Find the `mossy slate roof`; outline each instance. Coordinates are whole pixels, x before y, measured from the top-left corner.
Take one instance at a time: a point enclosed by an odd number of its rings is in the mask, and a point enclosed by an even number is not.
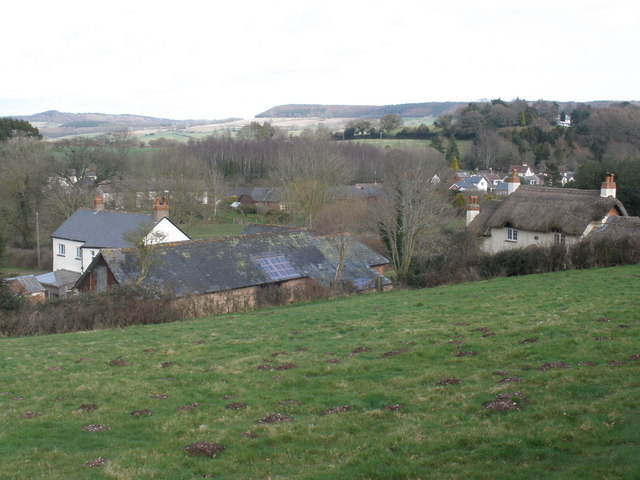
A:
[[[314,232],[300,230],[274,233],[264,233],[157,245],[157,260],[151,266],[141,286],[175,296],[198,295],[253,286],[264,285],[295,278],[310,278],[323,286],[328,286],[334,279],[339,256],[336,244],[323,235]],[[374,288],[378,279],[385,285],[391,282],[370,267],[388,264],[387,259],[353,238],[348,244],[341,280],[352,283],[357,289]],[[99,257],[104,258],[119,285],[134,284],[139,276],[140,267],[134,248],[122,249],[103,249],[92,265],[96,264]],[[259,259],[283,257],[290,267],[287,278],[274,280],[260,264]],[[91,265],[85,275],[91,271]]]

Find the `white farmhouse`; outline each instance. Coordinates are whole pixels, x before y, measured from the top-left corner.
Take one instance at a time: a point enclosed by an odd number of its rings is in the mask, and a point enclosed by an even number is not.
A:
[[[611,216],[629,216],[622,204],[616,197],[616,185],[612,176],[608,176],[603,183],[600,191],[520,185],[519,180],[515,174],[507,180],[508,194],[503,200],[491,200],[480,207],[475,196],[469,204],[467,214],[467,225],[470,230],[482,238],[482,250],[492,254],[506,249],[523,248],[532,245],[544,246],[576,243],[595,229],[602,227]]]
[[[91,262],[101,248],[121,248],[131,246],[126,239],[128,233],[138,231],[142,228],[148,227],[148,241],[152,243],[180,242],[190,240],[188,236],[168,218],[168,205],[165,197],[156,198],[153,208],[153,215],[110,211],[104,210],[104,199],[98,195],[95,200],[95,209],[81,208],[73,214],[51,235],[53,251],[53,272],[64,270],[81,274]]]

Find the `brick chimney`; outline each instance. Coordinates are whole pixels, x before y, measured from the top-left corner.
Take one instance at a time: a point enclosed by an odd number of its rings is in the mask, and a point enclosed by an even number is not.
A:
[[[511,177],[507,180],[507,195],[509,195],[519,188],[520,184],[520,180],[518,176],[517,169],[513,169]]]
[[[480,212],[480,207],[478,203],[478,196],[470,196],[470,200],[467,206],[466,211],[466,225],[468,226],[472,221]]]
[[[104,210],[104,200],[102,196],[99,195],[95,197],[94,202],[94,208],[95,212],[99,212]]]
[[[157,223],[159,221],[163,218],[168,217],[169,209],[166,197],[156,197],[153,207],[154,218]]]
[[[616,192],[617,188],[614,179],[615,175],[609,173],[605,178],[601,185],[601,189],[600,196],[605,198],[610,197],[616,198]]]

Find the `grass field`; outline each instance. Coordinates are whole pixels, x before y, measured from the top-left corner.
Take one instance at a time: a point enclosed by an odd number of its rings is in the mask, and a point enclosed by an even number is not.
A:
[[[193,478],[252,479],[640,479],[640,313],[640,265],[597,270],[576,271],[485,281],[424,290],[381,293],[155,326],[42,337],[0,339],[0,479],[189,479]],[[215,458],[189,455],[184,448],[196,442],[218,443],[226,449]],[[491,404],[512,410],[501,412],[483,406],[503,393],[508,400]],[[84,463],[105,457],[104,465],[91,468]]]

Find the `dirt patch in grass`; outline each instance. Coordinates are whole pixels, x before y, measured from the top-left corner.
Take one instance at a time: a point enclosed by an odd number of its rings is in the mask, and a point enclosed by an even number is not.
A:
[[[348,405],[343,405],[345,406],[336,406],[328,409],[321,413],[322,416],[327,415],[339,413],[347,412],[351,411],[352,407]]]
[[[257,434],[251,431],[246,431],[242,433],[242,436],[253,439],[257,438],[258,436]]]
[[[298,366],[294,363],[285,363],[278,365],[277,370],[287,370],[292,369],[297,367]]]
[[[638,354],[634,354],[629,357],[629,360],[640,360],[640,353]]]
[[[90,432],[92,433],[106,431],[111,430],[111,427],[107,425],[101,424],[91,424],[84,426],[82,429],[86,432]]]
[[[232,400],[237,398],[237,396],[235,395],[228,395],[230,394],[220,397],[224,400]]]
[[[189,454],[189,456],[195,456],[200,455],[207,456],[212,458],[216,458],[219,454],[225,451],[225,447],[217,443],[212,442],[200,441],[201,442],[196,442],[185,447],[185,449]]]
[[[624,324],[619,324],[618,327],[621,328],[625,329],[628,328],[632,328],[628,325]]]
[[[447,377],[440,379],[437,383],[437,385],[441,386],[450,385],[455,385],[460,383],[460,380],[456,378],[452,377]]]
[[[135,417],[142,416],[150,416],[152,415],[152,411],[149,409],[139,409],[141,410],[136,410],[130,413],[130,415]]]
[[[179,365],[175,362],[170,361],[166,362],[163,362],[161,365],[162,368],[166,368],[175,365]]]
[[[126,361],[120,357],[118,357],[110,362],[111,365],[116,366],[130,366],[131,364],[131,362]]]
[[[272,369],[272,365],[268,364],[262,364],[258,366],[259,371],[260,370],[268,370]]]
[[[25,397],[20,395],[20,396],[13,397],[12,400],[13,401],[21,401],[25,399]]]
[[[143,350],[144,353],[152,353],[156,351],[156,349],[154,348],[148,348]]]
[[[99,457],[95,459],[93,459],[88,461],[83,464],[86,467],[99,467],[103,466],[106,462],[107,458],[103,457]]]
[[[326,360],[326,363],[336,364],[338,363],[342,363],[342,359],[338,358],[331,358]]]
[[[287,415],[276,413],[270,414],[257,421],[258,424],[274,423],[289,422],[293,421],[293,418]]]
[[[612,367],[614,367],[621,366],[626,364],[626,362],[622,361],[610,361],[608,365]]]
[[[193,403],[193,404],[181,406],[177,408],[177,411],[185,411],[190,412],[198,408],[203,404],[201,403]]]
[[[304,352],[308,351],[308,348],[306,347],[300,347],[295,350],[297,352]]]
[[[86,411],[92,411],[98,409],[98,408],[97,404],[81,404],[77,409],[77,410]]]
[[[596,365],[595,363],[588,361],[582,361],[577,363],[579,364],[577,365],[581,366],[585,366],[592,367]]]
[[[383,353],[381,356],[381,358],[385,358],[401,354],[410,351],[410,348],[404,348],[402,349],[396,350]]]
[[[465,343],[466,342],[462,339],[458,338],[455,338],[448,341],[449,344],[461,345]]]
[[[235,402],[226,405],[225,408],[230,409],[243,409],[247,408],[248,405],[244,402]]]
[[[392,404],[384,407],[386,410],[393,411],[397,411],[401,410],[402,406],[399,404]]]
[[[156,399],[164,400],[169,398],[169,395],[165,394],[154,394],[149,398]]]
[[[502,384],[507,383],[518,383],[522,382],[522,379],[519,377],[514,377],[509,376],[502,378],[498,383]]]
[[[352,356],[356,355],[360,353],[370,352],[371,350],[371,348],[365,347],[357,347],[351,351],[349,355]]]
[[[512,392],[497,395],[494,399],[484,404],[484,408],[500,412],[506,412],[516,410],[520,410],[521,405],[528,402],[528,398],[523,394],[519,392]]]
[[[542,371],[545,371],[557,368],[569,369],[571,366],[565,363],[566,362],[550,362],[542,364],[538,369]]]
[[[454,352],[454,355],[457,357],[472,356],[476,356],[477,354],[477,352],[473,351],[461,351],[459,350]]]
[[[35,418],[44,414],[40,413],[42,412],[28,411],[22,414],[21,413],[21,417],[27,419]]]
[[[540,340],[536,337],[529,337],[531,338],[527,338],[520,342],[520,344],[535,343],[539,341]]]
[[[599,322],[611,322],[611,319],[606,317],[602,317],[597,320]]]

